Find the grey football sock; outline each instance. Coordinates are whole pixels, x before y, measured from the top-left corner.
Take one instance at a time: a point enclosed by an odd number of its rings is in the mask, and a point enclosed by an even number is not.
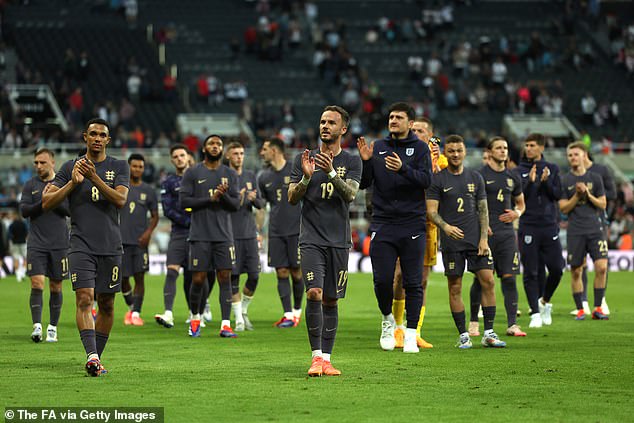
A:
[[[518,293],[516,285],[516,280],[514,275],[510,277],[502,278],[501,287],[504,299],[504,303],[507,316],[507,323],[509,327],[515,324],[517,320],[518,298]]]
[[[496,312],[496,306],[492,306],[484,307],[483,305],[482,309],[484,318],[484,327],[485,331],[487,330],[491,330],[493,329]]]
[[[165,310],[172,311],[176,292],[176,281],[179,275],[178,271],[172,269],[168,269],[165,280],[164,289],[164,302]]]
[[[85,329],[80,331],[80,337],[85,350],[87,356],[97,353],[96,338],[94,329]]]
[[[282,303],[283,308],[284,312],[291,312],[291,295],[290,291],[291,291],[289,278],[278,278],[278,283],[277,287],[279,296]]]
[[[43,300],[43,290],[41,289],[32,288],[29,301],[32,318],[32,322],[33,324],[37,323],[41,323],[42,312]]]
[[[219,282],[220,295],[219,295],[221,310],[221,316],[222,320],[230,320],[232,299],[232,294],[231,285],[230,281]]]
[[[106,334],[101,332],[95,332],[95,336],[97,353],[99,356],[101,358],[110,334]]]
[[[338,307],[336,304],[333,306],[322,305],[323,315],[322,349],[323,353],[331,354],[333,350],[338,324]]]
[[[307,299],[305,316],[306,314],[306,323],[308,331],[309,342],[312,350],[313,351],[322,349],[322,331],[323,325],[322,302]]]
[[[63,301],[63,295],[62,291],[58,292],[51,292],[49,301],[50,317],[50,324],[53,326],[57,326],[61,312]]]
[[[305,286],[302,277],[297,280],[293,279],[292,283],[293,293],[293,299],[294,309],[301,309],[302,305],[303,295],[305,290]]]

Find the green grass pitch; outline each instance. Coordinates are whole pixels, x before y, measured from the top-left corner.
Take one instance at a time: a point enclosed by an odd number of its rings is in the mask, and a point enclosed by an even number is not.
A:
[[[164,406],[166,422],[319,421],[353,422],[372,421],[454,421],[470,419],[499,421],[598,422],[633,421],[634,347],[633,315],[634,281],[632,272],[611,273],[607,298],[612,312],[611,321],[575,321],[568,313],[573,307],[567,272],[554,298],[553,326],[529,330],[525,298],[519,281],[521,316],[519,322],[528,333],[527,338],[510,338],[504,335],[505,316],[499,291],[496,330],[509,346],[503,350],[482,349],[478,337],[473,349],[464,351],[454,348],[457,335],[448,307],[447,285],[441,273],[431,275],[423,336],[436,347],[413,354],[380,351],[379,341],[380,318],[369,275],[351,273],[347,297],[340,302],[340,323],[332,361],[344,374],[337,378],[306,378],[310,351],[304,322],[296,329],[276,329],[271,324],[282,315],[273,274],[263,274],[249,314],[257,330],[240,334],[238,339],[218,338],[219,310],[216,287],[211,296],[214,321],[202,330],[202,337],[194,340],[186,335],[185,308],[180,278],[175,310],[176,326],[169,330],[158,326],[153,320],[154,313],[162,311],[162,276],[148,277],[143,314],[145,327],[123,327],[124,306],[120,295],[115,302],[116,322],[102,361],[110,373],[100,378],[86,377],[83,368],[85,358],[74,320],[74,295],[66,282],[58,344],[34,344],[30,339],[29,282],[18,283],[11,277],[1,281],[2,305],[0,312],[0,397],[4,406]],[[48,296],[45,292],[44,329],[48,321]],[[465,300],[471,278],[465,284]]]

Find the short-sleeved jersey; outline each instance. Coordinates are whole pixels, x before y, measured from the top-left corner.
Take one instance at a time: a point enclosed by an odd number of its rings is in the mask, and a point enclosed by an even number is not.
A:
[[[191,197],[201,199],[209,199],[219,184],[228,184],[229,189],[225,196],[229,196],[237,199],[239,196],[236,172],[225,165],[221,165],[216,169],[208,169],[204,163],[199,163],[186,171],[181,182],[180,193],[181,204],[184,197]],[[210,202],[204,207],[192,210],[189,237],[189,241],[228,242],[233,242],[233,233],[231,219],[232,210],[222,201]]]
[[[567,231],[568,235],[588,235],[600,233],[603,227],[601,217],[604,210],[596,208],[589,200],[585,198],[578,201],[577,205],[568,213],[568,227]],[[567,173],[562,176],[562,188],[566,199],[572,198],[576,191],[576,183],[581,182],[585,183],[590,191],[596,198],[605,195],[602,179],[600,175],[596,173],[586,171],[583,175],[578,176],[571,173]]]
[[[439,201],[439,213],[445,222],[462,230],[464,234],[464,239],[456,240],[449,237],[441,229],[441,244],[443,252],[456,252],[477,249],[480,238],[480,227],[477,203],[481,200],[486,200],[486,192],[482,176],[475,171],[465,168],[461,174],[455,175],[445,169],[438,173],[433,175],[432,183],[427,192],[427,199]]]
[[[69,252],[80,252],[105,256],[122,254],[122,243],[119,225],[119,209],[104,197],[91,181],[86,178],[68,195],[71,219],[70,246]],[[103,161],[94,163],[97,175],[110,187],[114,189],[119,186],[129,187],[129,167],[126,161],[107,156]],[[72,180],[72,171],[76,158],[65,163],[57,174],[53,184],[61,188],[68,182]]]
[[[69,243],[69,235],[66,220],[68,205],[68,199],[63,200],[61,207],[34,215],[29,217],[30,227],[27,242],[28,248],[42,251],[55,250],[64,250],[68,249]],[[26,182],[23,188],[20,203],[21,207],[25,205],[30,206],[41,205],[42,199],[42,193],[48,182],[43,181],[38,177],[34,177]]]
[[[169,174],[161,184],[161,202],[164,216],[171,220],[171,234],[181,234],[189,232],[191,217],[190,213],[185,210],[180,206],[179,195],[182,176],[174,174]]]
[[[292,163],[287,162],[283,168],[278,171],[274,169],[266,169],[259,175],[258,184],[262,196],[270,205],[269,226],[268,237],[285,237],[299,234],[300,226],[300,205],[291,205],[288,201],[288,187],[291,177]]]
[[[257,228],[253,212],[253,208],[262,208],[265,203],[261,196],[257,185],[257,181],[254,172],[248,170],[244,170],[238,176],[238,187],[239,191],[244,190],[244,195],[241,194],[241,200],[239,210],[231,214],[234,238],[234,240],[241,239],[251,239],[257,237]],[[255,201],[249,201],[246,197],[248,191],[257,190]]]
[[[593,163],[590,167],[586,169],[587,171],[599,174],[602,180],[607,200],[615,200],[617,197],[617,192],[615,183],[614,178],[610,170],[607,166],[597,163]]]
[[[504,213],[508,209],[513,209],[513,199],[522,193],[521,180],[518,174],[506,169],[500,172],[496,171],[487,165],[480,169],[479,172],[484,179],[487,198],[489,217],[489,225],[494,235],[510,234],[514,234],[513,222],[504,223],[499,220],[499,216]]]
[[[130,185],[127,201],[124,207],[120,212],[120,227],[123,245],[139,245],[139,238],[147,228],[148,224],[148,215],[149,213],[158,211],[158,204],[156,192],[151,186],[144,182],[139,185]]]
[[[352,244],[349,214],[349,203],[342,198],[329,179],[327,174],[320,169],[316,168],[301,202],[301,219],[299,245],[312,245],[341,248],[350,248]],[[352,154],[343,149],[338,155],[333,158],[333,168],[342,180],[351,179],[359,182],[361,178],[361,172],[362,166],[360,157]],[[291,183],[298,183],[302,179],[303,173],[301,166],[301,153],[295,157],[291,179]],[[310,150],[310,156],[314,157],[320,150]]]

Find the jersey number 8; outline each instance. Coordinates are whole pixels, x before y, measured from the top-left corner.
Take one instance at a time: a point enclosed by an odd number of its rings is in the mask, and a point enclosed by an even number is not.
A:
[[[93,186],[91,190],[91,198],[93,202],[98,202],[100,198],[99,191],[97,187]]]

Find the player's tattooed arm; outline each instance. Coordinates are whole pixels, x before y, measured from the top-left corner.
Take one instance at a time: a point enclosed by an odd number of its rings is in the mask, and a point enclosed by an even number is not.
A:
[[[480,239],[488,239],[489,219],[489,215],[487,201],[486,199],[478,200],[478,215],[480,226]]]
[[[445,229],[448,225],[442,218],[438,213],[437,211],[433,211],[428,213],[428,216],[432,221],[436,225],[443,230],[445,230]]]
[[[307,190],[308,185],[301,183],[290,183],[288,191],[288,200],[290,204],[294,205],[298,203],[302,199],[305,194]]]
[[[345,181],[337,175],[333,178],[330,181],[345,201],[351,203],[354,199],[359,189],[359,182],[350,178]]]
[[[464,238],[464,234],[462,230],[457,226],[453,226],[444,221],[438,212],[438,207],[439,203],[438,200],[426,200],[427,211],[427,215],[429,219],[446,233],[446,235],[453,239],[459,240]]]

